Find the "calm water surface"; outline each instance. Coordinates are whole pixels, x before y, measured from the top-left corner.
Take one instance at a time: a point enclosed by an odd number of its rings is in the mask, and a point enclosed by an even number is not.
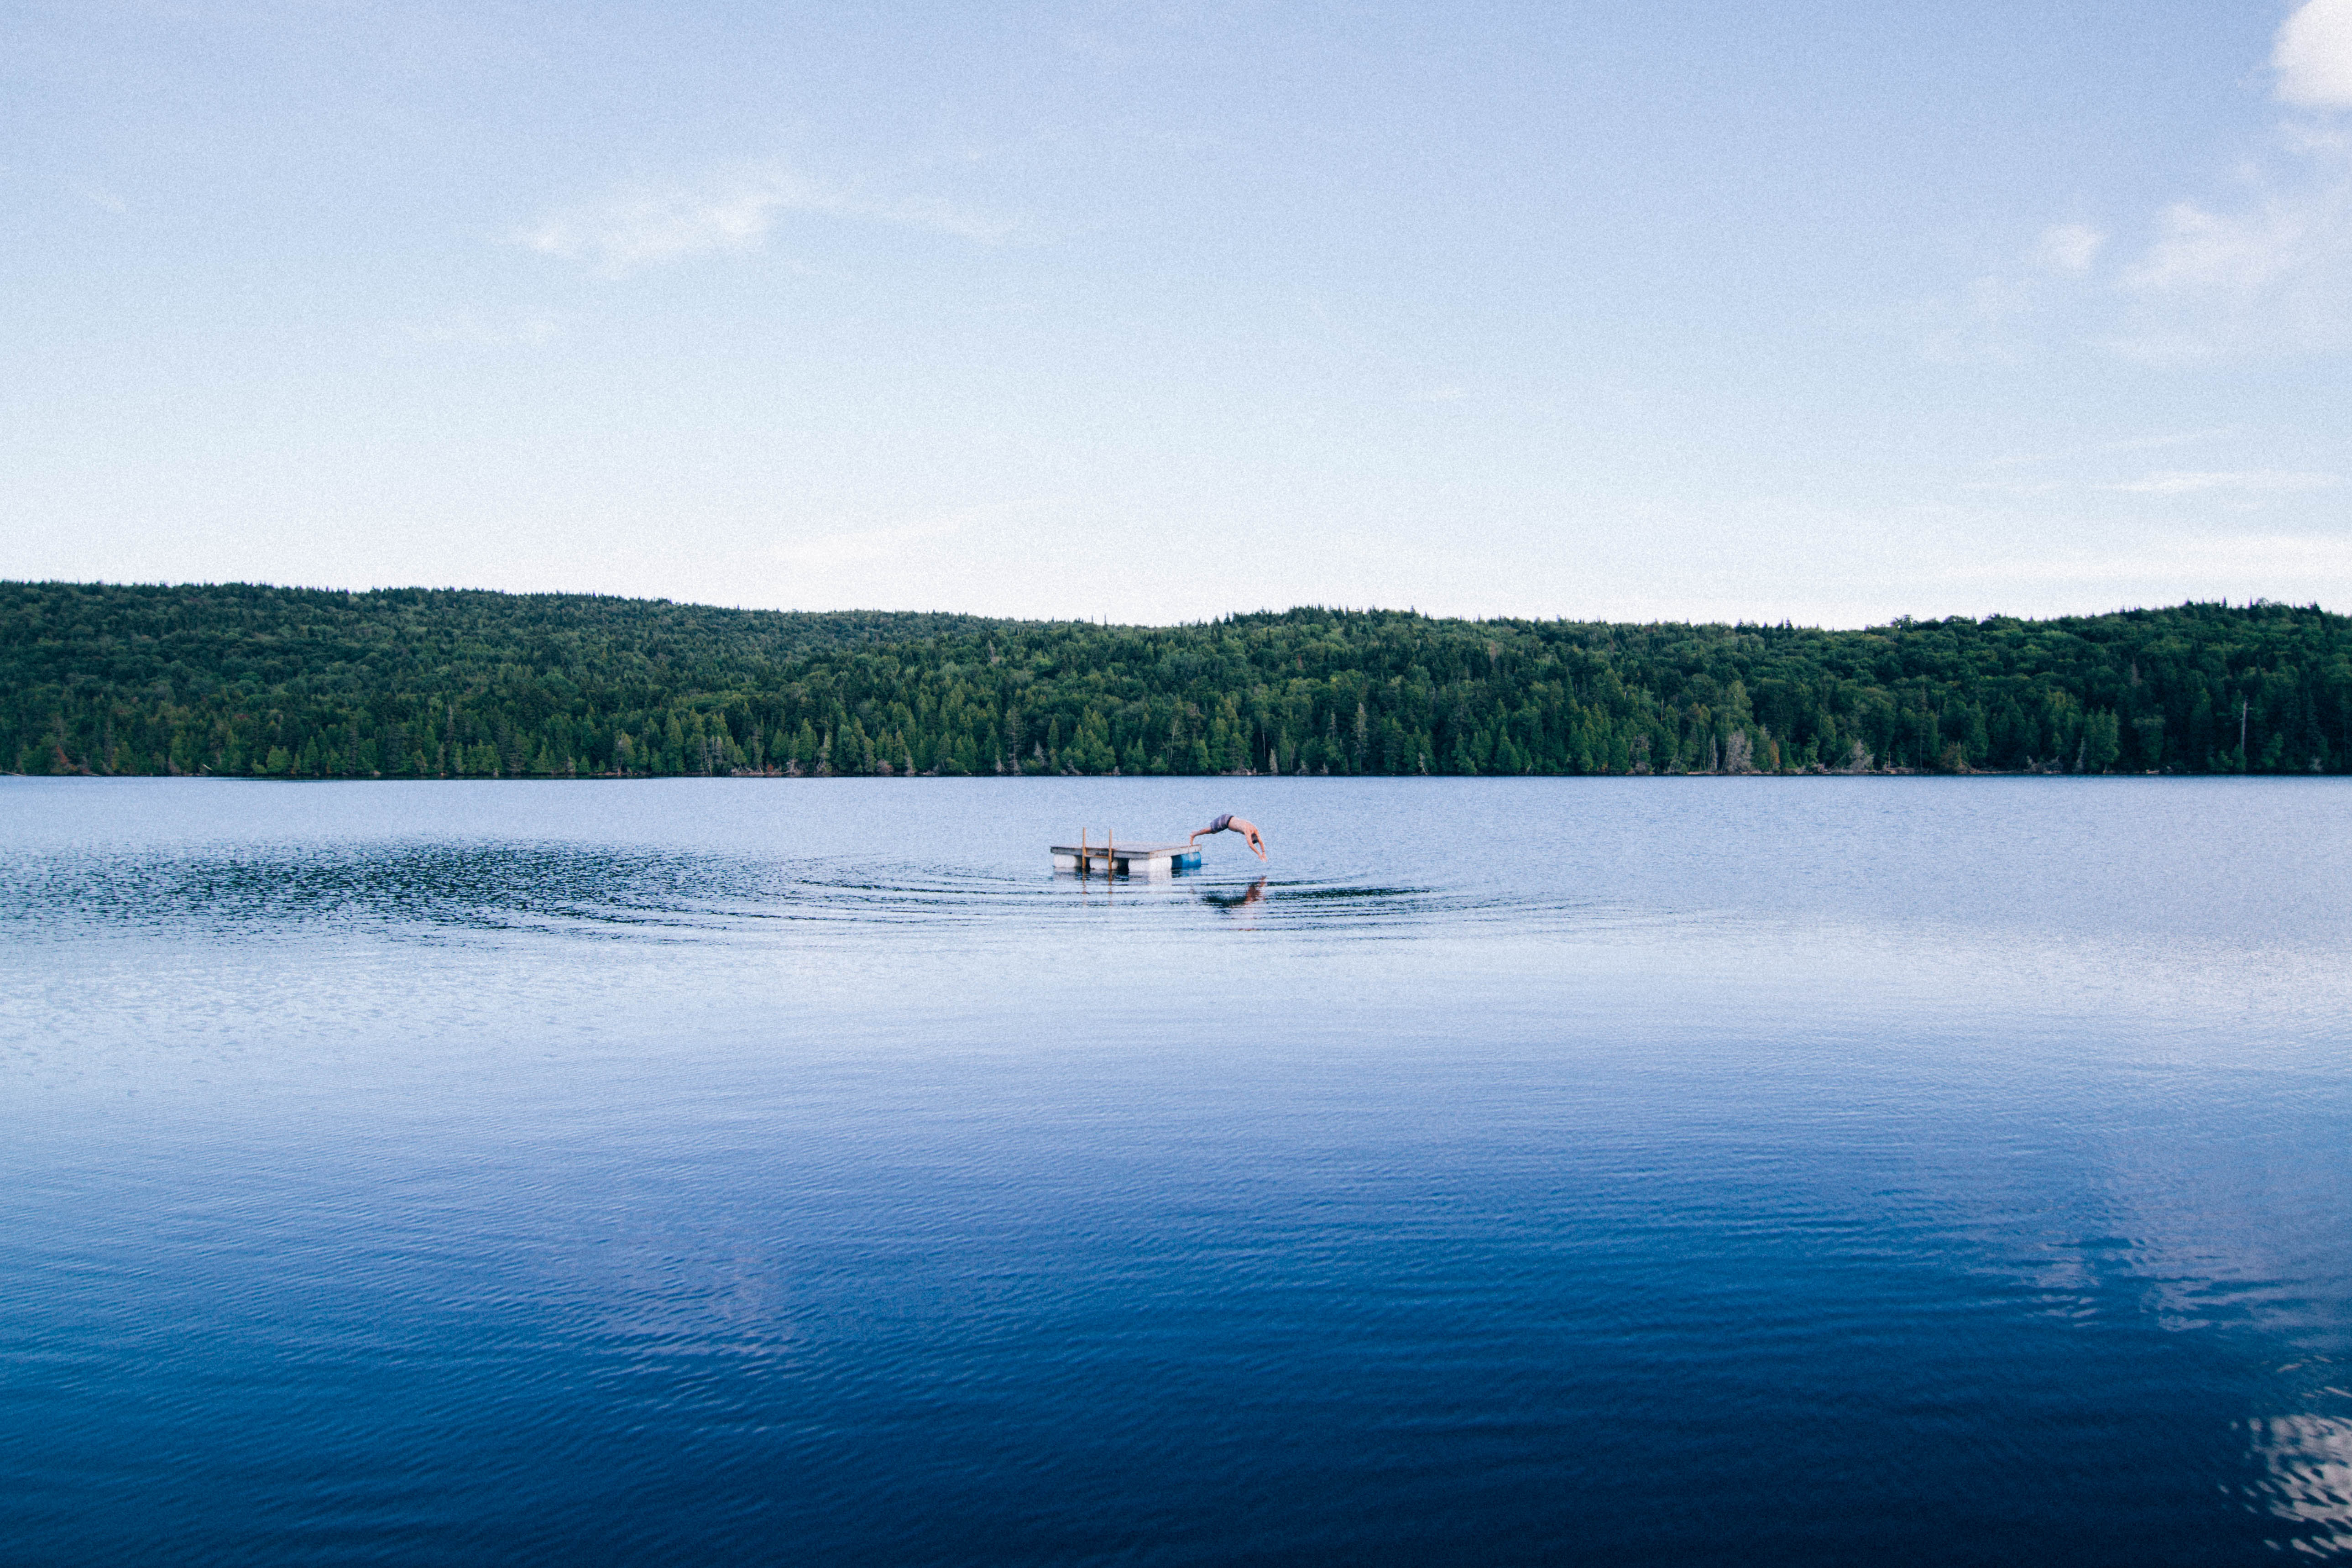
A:
[[[435,784],[0,780],[0,1557],[12,1563],[2256,1563],[2352,1555],[2352,797],[2342,780],[885,781]],[[1173,837],[1225,810],[1257,820],[1276,854],[1266,877],[1229,836],[1198,875],[1151,887],[1053,878],[1045,846],[1078,829]]]

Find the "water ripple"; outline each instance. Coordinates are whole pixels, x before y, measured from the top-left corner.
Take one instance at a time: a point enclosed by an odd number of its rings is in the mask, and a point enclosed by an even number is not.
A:
[[[788,860],[545,843],[404,843],[363,847],[177,854],[79,852],[0,862],[0,921],[27,934],[94,929],[154,932],[182,927],[225,932],[330,927],[392,932],[536,931],[580,937],[682,937],[756,931],[773,922],[972,927],[1063,921],[1118,911],[1272,929],[1381,934],[1501,922],[1519,930],[1634,921],[1631,910],[1526,889],[1415,885],[1372,877],[1192,876],[1154,881],[1029,874],[938,862],[835,858]]]
[[[2352,1421],[2313,1415],[2294,1415],[2252,1421],[2250,1456],[2263,1475],[2249,1490],[2269,1514],[2293,1526],[2289,1545],[2300,1552],[2315,1556],[2352,1555]]]

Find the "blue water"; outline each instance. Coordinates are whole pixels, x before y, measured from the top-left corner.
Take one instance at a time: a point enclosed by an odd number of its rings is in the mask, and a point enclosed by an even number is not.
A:
[[[43,1563],[2252,1563],[2352,1553],[2352,789],[2335,780],[1250,780],[338,784],[0,779],[0,1560]],[[1199,874],[1152,886],[1054,878],[1045,847],[1082,828],[1172,837],[1224,810],[1255,819],[1275,853],[1265,872],[1227,836]]]

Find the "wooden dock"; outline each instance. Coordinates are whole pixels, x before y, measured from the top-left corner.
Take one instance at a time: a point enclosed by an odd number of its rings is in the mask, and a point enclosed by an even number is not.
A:
[[[1055,871],[1081,875],[1161,877],[1181,870],[1198,869],[1202,860],[1198,847],[1189,844],[1118,843],[1114,836],[1107,835],[1104,842],[1093,842],[1090,836],[1083,836],[1079,843],[1050,846]]]

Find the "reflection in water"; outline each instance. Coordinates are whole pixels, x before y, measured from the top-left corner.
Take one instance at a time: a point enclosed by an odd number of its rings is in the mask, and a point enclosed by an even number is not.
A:
[[[2299,1525],[2289,1540],[2294,1548],[2311,1555],[2352,1554],[2352,1420],[2307,1415],[2279,1416],[2251,1423],[2250,1458],[2266,1475],[2251,1489],[2273,1517]]]
[[[1260,903],[1265,900],[1267,879],[1262,875],[1238,893],[1222,889],[1206,891],[1200,895],[1201,901],[1217,909],[1228,910]]]
[[[1201,896],[1202,902],[1219,910],[1242,930],[1256,930],[1265,900],[1267,878],[1262,874],[1238,893],[1228,890],[1205,890]]]

